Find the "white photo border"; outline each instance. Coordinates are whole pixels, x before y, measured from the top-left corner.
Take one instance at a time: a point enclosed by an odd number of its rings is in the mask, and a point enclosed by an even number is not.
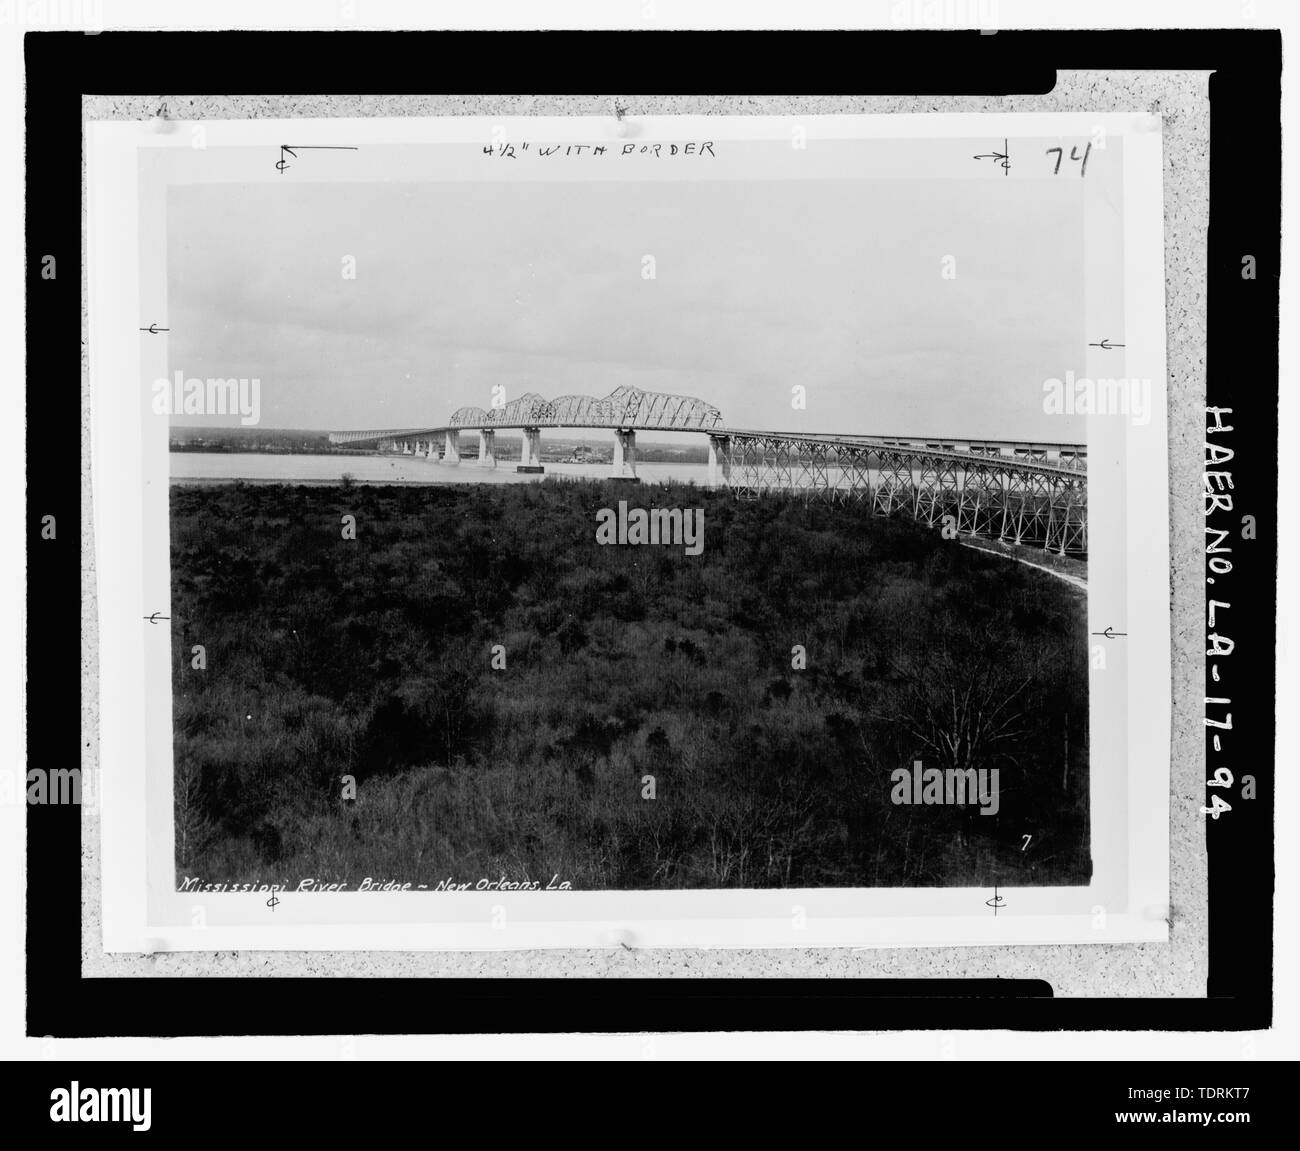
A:
[[[1171,681],[1162,168],[1160,119],[1145,113],[982,113],[803,116],[659,116],[636,119],[631,137],[610,117],[478,117],[174,122],[164,134],[136,121],[87,124],[88,311],[92,413],[92,458],[99,616],[103,932],[105,951],[222,950],[476,950],[613,947],[809,947],[1164,942],[1168,936]],[[798,125],[814,157],[819,140],[1010,142],[1012,154],[1043,138],[1081,145],[1103,134],[1108,146],[1084,183],[1089,252],[1118,240],[1122,249],[1123,357],[1089,348],[1086,372],[1152,380],[1151,421],[1142,427],[1110,417],[1089,417],[1089,632],[1127,632],[1123,641],[1107,642],[1107,669],[1091,674],[1090,722],[1093,882],[1087,887],[1003,888],[1005,907],[993,915],[985,888],[856,888],[656,891],[323,893],[280,892],[272,910],[265,894],[187,894],[174,890],[171,764],[170,628],[144,622],[152,612],[170,616],[167,423],[149,412],[149,381],[167,374],[166,334],[142,336],[138,328],[166,316],[165,181],[181,149],[209,182],[286,179],[274,166],[281,143],[360,146],[363,153],[315,153],[312,179],[447,179],[435,158],[442,144],[473,156],[500,139],[620,145],[678,141],[788,141]],[[1115,268],[1099,258],[1087,271],[1087,311],[1114,341]],[[1005,176],[993,167],[951,172],[962,178],[1048,179],[1017,162]],[[517,164],[502,179],[573,179],[575,171]],[[634,170],[637,179],[693,178],[649,159]],[[721,148],[706,177],[736,179]],[[582,167],[583,177],[628,179],[631,166],[617,170]]]

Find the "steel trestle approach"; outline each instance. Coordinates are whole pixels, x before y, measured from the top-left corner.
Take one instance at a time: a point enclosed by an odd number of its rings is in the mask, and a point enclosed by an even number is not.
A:
[[[523,431],[523,464],[539,464],[541,428],[603,428],[615,431],[615,472],[635,476],[635,434],[637,430],[705,433],[709,440],[709,484],[730,488],[739,499],[753,499],[768,493],[795,493],[834,504],[866,504],[877,515],[905,514],[925,524],[960,535],[1002,540],[1065,555],[1087,555],[1087,449],[1077,444],[757,431],[726,427],[718,409],[698,399],[621,387],[602,399],[568,394],[549,401],[532,392],[493,409],[461,407],[446,424],[414,429],[335,432],[328,437],[334,444],[392,443],[397,450],[423,455],[451,464],[460,461],[459,432],[479,433],[479,465],[496,467],[495,431],[514,428]]]
[[[906,514],[923,523],[959,534],[1032,546],[1061,554],[1082,556],[1087,554],[1087,485],[1085,449],[1077,445],[955,441],[941,445],[924,441],[726,430],[710,437],[721,481],[743,500],[769,493],[797,491],[830,503],[866,504],[879,515]]]

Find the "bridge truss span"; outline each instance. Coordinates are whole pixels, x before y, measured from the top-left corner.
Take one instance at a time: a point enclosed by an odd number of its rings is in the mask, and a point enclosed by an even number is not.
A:
[[[718,408],[694,397],[647,391],[624,385],[601,397],[567,393],[550,400],[533,391],[491,408],[468,406],[457,409],[446,424],[417,429],[334,432],[329,439],[335,444],[391,444],[394,450],[452,464],[461,462],[459,435],[463,429],[478,432],[480,466],[497,467],[497,429],[521,430],[520,470],[540,473],[542,428],[600,428],[614,431],[614,475],[636,480],[637,431],[699,432],[709,437],[709,484],[728,487],[741,499],[777,492],[798,494],[832,503],[865,503],[875,515],[902,514],[952,534],[1004,540],[1077,557],[1087,554],[1087,453],[1082,444],[852,435],[836,433],[767,431],[727,427]]]
[[[454,429],[548,427],[683,431],[705,431],[721,426],[722,418],[718,409],[694,397],[647,391],[623,385],[603,398],[580,394],[566,394],[549,401],[534,391],[491,409],[468,406],[455,410],[448,425]]]
[[[831,503],[865,504],[878,515],[905,514],[927,525],[961,534],[1039,547],[1062,555],[1087,555],[1087,482],[1085,450],[1077,445],[947,445],[909,444],[872,439],[727,430],[711,436],[711,464],[718,472],[715,482],[725,483],[742,500],[778,492],[799,493]]]

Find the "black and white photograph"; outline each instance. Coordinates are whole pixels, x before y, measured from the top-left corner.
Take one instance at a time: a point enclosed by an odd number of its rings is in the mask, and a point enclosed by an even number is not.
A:
[[[428,1112],[423,1061],[872,1060],[884,1091],[919,1099],[917,1062],[995,1062],[978,1094],[987,1124],[1105,1136],[1121,1127],[1257,1127],[1282,1100],[1248,1063],[1289,1053],[1285,895],[1295,885],[1285,745],[1289,537],[1278,498],[1290,440],[1281,199],[1282,7],[1273,0],[1136,0],[1027,9],[1015,1],[749,4],[739,18],[713,1],[414,8],[405,0],[184,11],[142,0],[0,6],[0,75],[23,112],[8,118],[13,259],[26,285],[0,322],[26,390],[13,482],[27,506],[10,681],[15,754],[0,757],[3,933],[0,1046],[38,1062],[11,1092],[32,1128],[315,1135],[305,1102],[328,1086],[327,1135]],[[189,1062],[250,1058],[280,1065],[205,1098]]]
[[[1079,177],[1050,187],[986,179],[970,155],[971,179],[714,180],[708,172],[724,142],[653,143],[660,165],[692,166],[690,178],[671,182],[581,181],[584,163],[619,165],[624,147],[517,142],[499,163],[569,165],[571,181],[428,183],[294,183],[315,156],[286,150],[284,183],[173,185],[168,196],[168,365],[152,401],[169,416],[176,868],[181,891],[288,876],[462,890],[486,879],[517,890],[576,889],[1086,885],[1089,878],[1088,481],[1084,413],[1048,388],[1086,349],[1083,216]],[[1107,394],[1149,419],[1150,391]]]
[[[91,230],[95,252],[111,244],[139,268],[139,404],[103,442],[141,486],[139,613],[150,627],[126,645],[148,687],[143,835],[127,842],[182,934],[271,906],[285,944],[323,914],[396,915],[411,928],[437,906],[437,933],[501,895],[541,916],[532,935],[511,912],[488,946],[558,945],[573,916],[605,915],[598,897],[636,898],[667,941],[706,924],[718,944],[768,927],[863,941],[1115,933],[1147,939],[1165,926],[1142,911],[1167,881],[1141,813],[1161,803],[1159,766],[1134,776],[1135,726],[1102,720],[1161,706],[1135,660],[1159,658],[1159,629],[1128,637],[1133,549],[1160,548],[1140,527],[1165,434],[1158,288],[1145,271],[1152,245],[1125,227],[1157,202],[1159,137],[1148,117],[931,117],[913,127],[887,117],[627,117],[607,116],[298,123],[208,123],[143,148],[101,123],[100,198],[119,179],[136,190],[139,232]],[[674,894],[728,893],[748,927]],[[91,326],[119,302],[91,291]],[[878,914],[845,917],[837,892]]]

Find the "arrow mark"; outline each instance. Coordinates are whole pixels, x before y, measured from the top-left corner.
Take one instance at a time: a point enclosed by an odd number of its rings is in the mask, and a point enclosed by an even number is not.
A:
[[[281,157],[275,166],[282,175],[289,165],[285,157],[286,153],[296,159],[298,150],[359,150],[358,146],[285,145],[280,145]]]
[[[1004,151],[987,154],[981,154],[971,157],[978,160],[983,159],[992,159],[999,162],[1004,171],[1004,175],[1009,175],[1009,148],[1007,139],[1004,137]]]

